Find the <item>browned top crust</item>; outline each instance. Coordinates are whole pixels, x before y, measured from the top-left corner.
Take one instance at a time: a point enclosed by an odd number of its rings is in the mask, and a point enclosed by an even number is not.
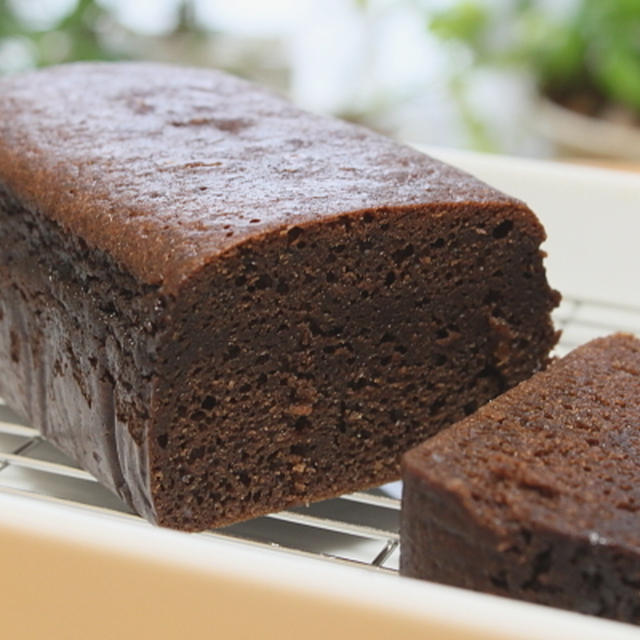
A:
[[[605,545],[640,552],[640,340],[630,335],[617,334],[591,341],[486,405],[472,415],[405,454],[403,461],[406,473],[419,477],[433,491],[444,493],[456,500],[477,522],[501,534],[524,528],[552,531],[596,545]]]
[[[470,202],[510,204],[530,215],[524,206],[462,172],[352,124],[303,112],[266,90],[220,72],[141,63],[67,65],[0,80],[0,186],[85,240],[89,246],[103,250],[144,282],[161,285],[168,293],[217,255],[247,239],[351,211],[407,206]]]

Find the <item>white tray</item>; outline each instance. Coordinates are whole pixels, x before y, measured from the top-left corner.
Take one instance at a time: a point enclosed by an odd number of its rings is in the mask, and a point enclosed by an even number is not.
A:
[[[0,405],[0,570],[4,589],[0,601],[0,633],[7,638],[178,638],[204,635],[222,638],[395,638],[472,639],[637,638],[637,628],[590,617],[398,577],[397,501],[378,491],[360,493],[203,534],[181,534],[152,527],[131,514],[117,500],[15,418],[7,408]],[[555,319],[565,329],[559,354],[595,336],[621,329],[640,333],[640,291],[633,279],[640,270],[640,253],[635,246],[640,235],[640,179],[636,175],[435,149],[429,151],[526,200],[542,218],[549,236],[549,281],[566,295]]]

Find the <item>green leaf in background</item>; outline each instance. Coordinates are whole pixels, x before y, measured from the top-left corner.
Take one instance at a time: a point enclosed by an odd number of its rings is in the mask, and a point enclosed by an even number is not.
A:
[[[11,10],[7,0],[0,0],[0,39],[7,37],[13,37],[23,35],[28,32],[20,22],[19,22]]]
[[[622,104],[640,114],[640,0],[577,0],[575,10],[562,17],[545,10],[544,3],[533,0],[513,0],[509,3],[500,3],[499,8],[489,8],[488,2],[461,0],[448,9],[432,16],[428,22],[430,31],[445,41],[455,41],[467,47],[477,65],[499,67],[511,65],[532,73],[542,90],[554,96],[564,96],[589,94],[601,102],[612,102]],[[502,24],[502,38],[496,38],[491,35],[496,24]]]
[[[630,54],[628,50],[617,50],[612,48],[603,55],[597,66],[596,75],[599,86],[610,96],[615,100],[634,108],[640,113],[640,57]]]
[[[477,46],[481,45],[489,18],[489,8],[477,2],[463,1],[446,10],[434,14],[428,20],[428,28],[435,34],[444,39],[459,40]]]
[[[584,40],[576,30],[567,30],[562,27],[555,25],[545,36],[544,40],[539,45],[535,53],[539,56],[537,60],[537,72],[540,86],[551,89],[557,87],[573,87],[580,84],[584,81],[584,63],[586,52],[586,46]]]
[[[640,0],[620,0],[605,2],[593,0],[583,0],[582,11],[577,22],[579,28],[583,30],[587,53],[585,57],[585,64],[587,72],[600,92],[614,101],[624,104],[640,113]]]
[[[21,19],[20,15],[12,9],[12,3],[8,0],[0,0],[0,51],[4,43],[17,43],[28,49],[33,59],[32,66],[43,66],[81,60],[93,60],[116,59],[127,57],[125,51],[114,51],[105,43],[100,26],[108,22],[109,12],[94,0],[78,0],[72,4],[66,14],[59,17],[56,23],[44,29]],[[4,67],[0,58],[0,73]],[[8,68],[13,68],[9,63]]]

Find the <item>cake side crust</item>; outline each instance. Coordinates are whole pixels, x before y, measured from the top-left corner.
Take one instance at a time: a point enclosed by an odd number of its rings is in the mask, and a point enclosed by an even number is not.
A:
[[[156,335],[165,301],[156,288],[139,282],[129,274],[122,272],[109,256],[88,247],[81,238],[65,232],[53,221],[27,209],[0,186],[0,338],[0,393],[8,404],[59,449],[89,471],[139,513],[152,517],[152,506],[149,498],[146,435],[155,369]]]

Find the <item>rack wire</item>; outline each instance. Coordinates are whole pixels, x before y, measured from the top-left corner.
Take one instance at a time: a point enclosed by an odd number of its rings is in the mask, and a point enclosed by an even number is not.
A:
[[[269,549],[321,557],[334,562],[341,562],[388,572],[397,572],[399,556],[398,516],[400,508],[399,482],[376,489],[344,495],[338,498],[291,509],[213,531],[196,534],[211,539],[222,538]],[[0,492],[61,504],[117,518],[138,518],[116,497],[96,482],[94,478],[40,437],[37,431],[22,422],[0,398]],[[563,333],[555,355],[563,355],[575,347],[593,338],[618,331],[640,334],[640,308],[567,297],[554,314],[556,325]]]

